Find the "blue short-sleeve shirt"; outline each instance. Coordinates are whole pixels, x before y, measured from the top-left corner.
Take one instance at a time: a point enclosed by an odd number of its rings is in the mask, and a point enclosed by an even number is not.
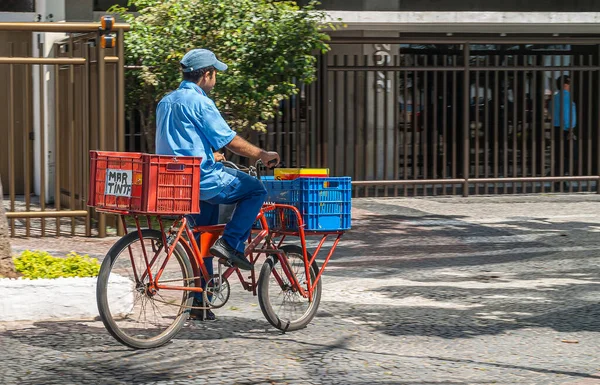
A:
[[[214,103],[198,85],[189,81],[183,81],[178,89],[167,95],[159,102],[156,113],[157,125],[155,142],[157,155],[194,156],[202,157],[200,191],[201,200],[207,200],[219,194],[223,188],[233,181],[233,176],[223,171],[223,164],[215,162],[213,151],[220,149],[230,143],[237,134],[230,128],[221,115]]]

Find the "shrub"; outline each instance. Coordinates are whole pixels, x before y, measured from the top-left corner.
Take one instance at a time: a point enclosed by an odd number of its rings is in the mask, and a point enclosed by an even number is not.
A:
[[[32,251],[26,250],[19,256],[13,258],[16,270],[26,278],[32,279],[68,277],[94,277],[98,275],[101,266],[95,258],[91,258],[87,255],[81,256],[74,252],[69,253],[65,258],[55,257],[46,252],[40,251]]]
[[[136,12],[132,13],[126,7],[114,6],[108,11],[120,16],[131,25],[131,30],[124,35],[127,64],[138,66],[138,71],[127,71],[128,110],[140,112],[140,123],[150,147],[154,146],[154,114],[157,102],[167,93],[177,88],[181,82],[180,61],[186,52],[195,47],[207,48],[215,52],[218,58],[228,64],[228,70],[218,75],[218,82],[211,94],[220,111],[233,129],[243,133],[249,129],[260,132],[266,132],[266,123],[278,116],[280,102],[299,93],[298,83],[311,83],[316,80],[316,53],[329,51],[327,28],[336,29],[339,23],[331,23],[326,12],[315,9],[316,3],[312,2],[307,6],[301,7],[294,1],[248,0],[129,0],[129,6],[135,6]]]

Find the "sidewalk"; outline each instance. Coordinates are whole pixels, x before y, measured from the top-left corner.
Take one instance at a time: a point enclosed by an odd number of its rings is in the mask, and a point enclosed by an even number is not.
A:
[[[600,214],[600,195],[538,195],[526,196],[359,199],[353,201],[354,228],[343,239],[323,278],[323,297],[318,315],[305,330],[284,334],[274,331],[262,317],[257,300],[234,283],[230,303],[217,311],[217,322],[188,324],[174,342],[156,351],[133,353],[116,343],[99,322],[65,321],[0,326],[0,346],[11,346],[0,359],[0,371],[6,384],[115,384],[136,382],[146,384],[194,383],[343,384],[600,384]],[[14,251],[43,246],[59,255],[72,250],[100,258],[116,239],[63,238],[59,240],[13,239]]]

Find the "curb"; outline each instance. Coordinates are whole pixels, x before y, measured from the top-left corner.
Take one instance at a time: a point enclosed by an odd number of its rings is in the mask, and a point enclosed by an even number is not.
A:
[[[53,320],[76,319],[88,319],[98,317],[99,314],[96,301],[96,277],[89,277],[83,278],[75,277],[73,278],[41,279],[0,279],[0,322]],[[123,314],[129,313],[133,308],[133,294],[130,280],[120,276],[112,276],[111,281],[109,299],[114,298],[110,303],[119,304],[119,308],[111,309],[114,313]]]

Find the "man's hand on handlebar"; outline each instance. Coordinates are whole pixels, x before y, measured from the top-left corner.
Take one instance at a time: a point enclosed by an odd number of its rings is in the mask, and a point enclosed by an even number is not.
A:
[[[261,154],[260,159],[263,164],[267,167],[269,168],[273,168],[278,165],[280,161],[280,157],[278,153],[277,152],[269,151],[263,151]]]
[[[216,162],[226,161],[226,158],[224,154],[219,152],[213,152],[214,157]]]

